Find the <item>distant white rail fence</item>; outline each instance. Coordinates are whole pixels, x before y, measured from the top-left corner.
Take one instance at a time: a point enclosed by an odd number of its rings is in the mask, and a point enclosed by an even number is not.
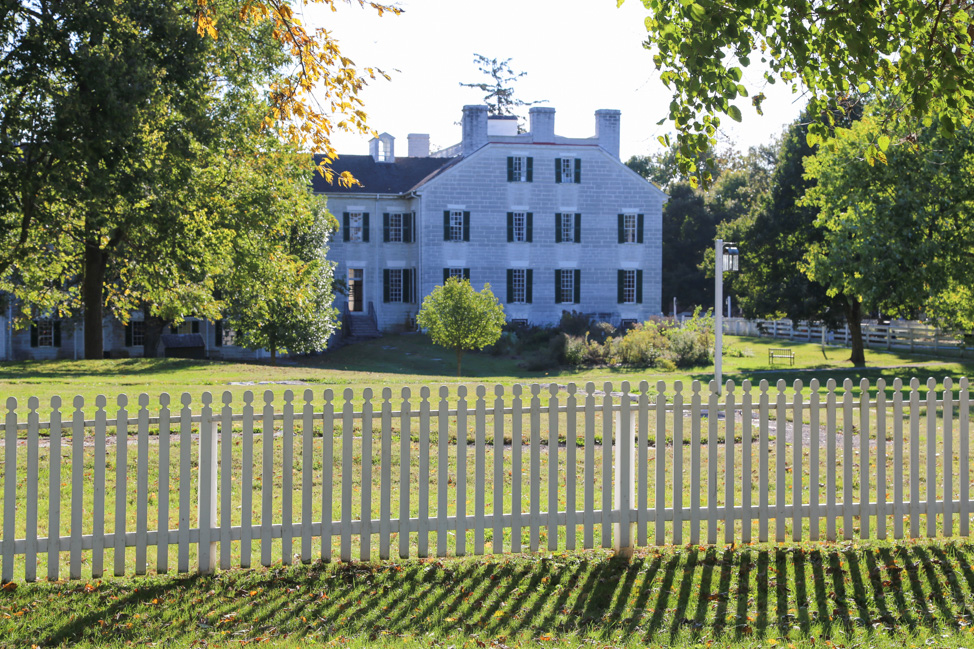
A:
[[[166,394],[152,413],[145,394],[132,413],[124,395],[110,419],[102,396],[90,420],[80,396],[68,412],[53,398],[49,421],[39,422],[37,398],[29,398],[27,419],[18,418],[15,399],[7,400],[3,473],[2,580],[36,580],[45,565],[48,579],[103,577],[107,553],[115,575],[170,571],[171,552],[178,572],[248,567],[258,551],[260,564],[333,558],[369,560],[377,557],[437,556],[603,547],[623,549],[651,544],[920,537],[970,535],[969,381],[925,385],[862,381],[858,398],[851,382],[785,386],[729,384],[721,396],[699,384],[630,388],[628,383],[583,386],[476,387],[475,394],[440,387],[439,399],[423,387],[417,400],[406,387],[395,399],[387,387],[375,401],[371,390],[336,401],[331,389],[318,401],[310,389],[297,404],[289,391],[277,405],[270,391],[259,405],[248,392],[238,404],[226,393],[220,408],[207,393],[197,405],[186,394],[172,411]]]
[[[974,354],[974,341],[966,337],[942,331],[935,327],[915,322],[900,322],[885,324],[862,323],[863,343],[866,348],[915,352],[956,353],[963,357]],[[832,332],[820,324],[792,321],[788,319],[776,320],[749,320],[741,318],[723,318],[723,331],[731,335],[762,336],[795,341],[851,346],[851,335],[847,326]]]

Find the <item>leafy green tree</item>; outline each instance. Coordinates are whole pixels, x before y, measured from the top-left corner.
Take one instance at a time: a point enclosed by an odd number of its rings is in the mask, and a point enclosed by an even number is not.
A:
[[[496,342],[500,337],[505,320],[504,308],[491,291],[488,283],[480,292],[475,291],[468,280],[451,277],[442,285],[435,288],[424,300],[417,317],[418,324],[428,331],[434,343],[454,350],[457,358],[457,376],[461,376],[461,360],[464,350],[480,349]]]
[[[713,145],[722,115],[741,121],[741,101],[748,99],[760,115],[764,94],[749,86],[744,72],[753,66],[763,68],[761,84],[781,82],[809,97],[810,114],[815,117],[807,135],[810,145],[829,137],[838,103],[863,95],[887,97],[881,122],[887,126],[875,132],[872,140],[861,142],[866,159],[881,159],[889,141],[887,132],[898,118],[909,124],[907,132],[917,132],[921,124],[936,119],[941,133],[948,134],[970,122],[974,109],[974,57],[970,56],[974,27],[968,3],[889,0],[852,4],[835,0],[813,3],[802,0],[760,0],[744,3],[727,0],[642,0],[648,11],[646,48],[653,50],[653,60],[663,82],[674,92],[668,116],[677,129],[681,168],[688,171],[697,153]]]
[[[864,309],[877,309],[892,315],[907,315],[932,308],[947,316],[971,309],[956,292],[956,287],[968,285],[971,273],[969,261],[974,238],[974,189],[969,181],[974,173],[974,138],[968,128],[947,136],[935,125],[912,138],[901,138],[886,149],[887,164],[875,165],[861,155],[863,143],[876,139],[883,130],[880,117],[869,115],[847,129],[839,129],[831,147],[823,147],[805,162],[806,176],[816,184],[807,189],[801,204],[817,211],[815,225],[822,237],[808,248],[801,266],[809,278],[823,285],[830,297],[843,296],[853,344],[851,361],[858,366],[865,363],[861,333],[861,316]]]

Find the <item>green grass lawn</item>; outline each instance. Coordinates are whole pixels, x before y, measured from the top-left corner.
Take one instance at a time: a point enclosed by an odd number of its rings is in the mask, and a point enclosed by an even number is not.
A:
[[[302,566],[230,571],[211,577],[154,575],[138,578],[28,584],[0,593],[0,646],[164,644],[168,646],[239,646],[258,641],[283,648],[326,644],[344,646],[566,647],[719,646],[909,647],[974,645],[971,629],[974,600],[974,546],[941,540],[918,542],[644,549],[630,562],[610,558],[603,551]],[[576,385],[648,381],[652,392],[657,383],[709,381],[711,369],[665,372],[612,368],[531,373],[519,368],[519,359],[468,353],[461,383],[454,376],[453,355],[417,335],[401,335],[344,348],[327,355],[277,367],[259,364],[143,359],[14,363],[0,365],[2,394],[18,398],[18,414],[27,414],[27,397],[39,396],[42,421],[53,395],[62,395],[66,419],[72,397],[79,393],[90,405],[99,393],[108,396],[110,417],[118,394],[129,394],[132,417],[138,393],[149,393],[155,411],[158,394],[188,392],[197,404],[201,393],[230,391],[236,403],[253,390],[259,407],[265,388],[277,395],[313,389],[318,404],[325,389],[353,389],[357,405],[366,386],[376,391],[391,386],[396,403],[401,389],[449,387],[453,402],[458,384],[468,385],[470,405],[477,384],[572,383]],[[727,337],[724,377],[736,381],[801,381],[851,378],[857,395],[860,378],[887,380],[934,377],[966,376],[973,365],[928,356],[867,352],[868,368],[855,370],[847,363],[848,349],[754,338]],[[792,347],[796,366],[768,366],[767,348]],[[455,478],[457,442],[464,434],[451,423],[448,478]],[[300,441],[295,439],[294,487],[301,487]],[[178,463],[171,474],[172,516],[176,516]],[[47,485],[48,449],[40,448],[41,485]],[[487,446],[487,504],[492,500],[491,446]],[[436,450],[430,461],[432,502],[435,506]],[[280,471],[275,474],[274,511],[281,507]],[[137,450],[129,444],[129,481],[133,481]],[[262,484],[251,486],[258,518]],[[255,439],[255,477],[260,475],[260,441]],[[112,530],[113,497],[108,498],[106,528]],[[108,494],[113,494],[114,466],[107,466]],[[158,462],[157,442],[149,445],[150,465]],[[595,475],[601,475],[601,448],[595,448]],[[65,444],[62,480],[70,481]],[[43,533],[47,518],[42,498],[39,526]],[[93,451],[86,449],[86,472],[94,465]],[[235,444],[232,459],[236,467],[243,449]],[[241,485],[234,483],[233,504],[239,503]],[[104,564],[110,573],[113,555],[108,549]],[[340,438],[335,438],[335,460],[341,457]],[[20,448],[17,457],[22,471],[26,449]],[[314,452],[319,457],[322,437],[315,437]],[[546,482],[541,481],[541,502],[546,503]],[[177,463],[179,448],[175,443],[170,460]],[[668,443],[667,462],[671,465],[674,448]],[[743,479],[734,486],[738,503]],[[37,574],[47,574],[43,558]],[[268,385],[229,385],[273,381]],[[134,500],[126,511],[135,518]],[[685,468],[691,451],[682,451]],[[298,490],[293,511],[300,512]],[[280,562],[279,540],[273,555]],[[374,493],[379,471],[373,470]]]
[[[64,411],[69,409],[74,395],[84,396],[87,410],[92,412],[96,395],[106,395],[108,417],[114,416],[118,394],[128,394],[132,411],[139,393],[148,393],[155,409],[160,393],[172,394],[175,405],[179,394],[188,392],[197,404],[203,392],[212,392],[216,404],[225,390],[239,403],[247,390],[255,393],[257,403],[261,405],[264,391],[273,391],[276,403],[290,389],[300,398],[305,389],[312,389],[319,401],[324,388],[332,388],[338,397],[346,387],[353,389],[358,404],[363,389],[370,386],[378,395],[382,387],[390,387],[396,397],[405,386],[417,394],[422,386],[448,385],[453,393],[457,385],[477,386],[481,384],[510,386],[516,383],[575,383],[580,386],[592,380],[599,389],[607,380],[616,386],[628,380],[636,390],[640,381],[647,380],[652,391],[659,380],[667,382],[700,380],[705,386],[713,378],[712,367],[667,372],[620,367],[532,372],[521,368],[522,359],[475,353],[465,354],[462,379],[456,379],[454,359],[451,351],[432,345],[426,336],[406,333],[344,347],[321,356],[303,359],[275,367],[267,364],[165,359],[117,359],[93,361],[32,361],[0,364],[0,396],[17,398],[19,415],[28,413],[28,397],[37,396],[42,420],[49,414],[51,396],[61,396]],[[885,377],[890,385],[897,376],[907,383],[911,377],[966,376],[974,365],[974,360],[967,362],[916,354],[867,350],[867,368],[854,369],[848,362],[849,350],[803,343],[791,343],[769,339],[726,336],[723,379],[775,382],[783,378],[790,386],[796,378],[807,384],[814,377],[823,384],[832,377],[841,385],[842,379],[851,378],[857,391],[860,379]],[[795,366],[768,365],[768,347],[790,347],[796,355]],[[280,382],[298,382],[289,386]],[[249,382],[255,385],[232,385]]]
[[[243,646],[460,647],[790,647],[968,647],[974,644],[974,546],[957,542],[898,543],[647,549],[627,561],[601,551],[478,558],[311,565],[225,572],[214,576],[157,576],[134,579],[28,585],[0,593],[0,647],[96,646],[235,647]]]

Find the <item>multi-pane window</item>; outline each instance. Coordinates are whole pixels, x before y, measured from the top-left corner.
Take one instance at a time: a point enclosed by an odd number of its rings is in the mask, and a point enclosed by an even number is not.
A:
[[[513,237],[513,242],[527,242],[527,218],[525,212],[514,212],[512,217]]]
[[[581,183],[581,159],[577,158],[555,158],[555,183]]]
[[[623,214],[623,243],[636,243],[637,239],[637,214]]]
[[[403,214],[394,213],[389,215],[389,242],[403,242]]]
[[[131,330],[131,346],[142,346],[145,342],[145,321],[133,320],[129,323]]]
[[[560,227],[561,233],[560,242],[574,242],[575,236],[575,214],[571,213],[562,213],[560,216]]]
[[[388,292],[388,302],[403,302],[403,276],[402,269],[390,269],[387,288]]]
[[[54,321],[50,319],[42,319],[36,321],[38,346],[43,347],[54,347]]]
[[[574,272],[570,270],[566,271],[562,270],[559,274],[560,275],[559,288],[559,303],[573,303],[574,301],[575,289]]]
[[[455,277],[461,280],[470,280],[470,268],[444,268],[444,283],[450,278]]]
[[[454,210],[450,212],[449,233],[449,240],[454,241],[463,241],[464,222],[463,211]]]
[[[622,290],[624,303],[636,303],[636,270],[625,270],[623,278],[623,286]]]
[[[527,302],[527,269],[512,269],[511,295],[509,301],[513,303],[523,303]]]
[[[221,344],[224,346],[235,346],[236,342],[236,331],[231,328],[223,328],[221,332]]]
[[[533,178],[533,158],[528,156],[511,156],[507,158],[507,178],[508,182],[532,182]]]
[[[573,165],[574,159],[570,158],[561,158],[561,181],[564,183],[572,183],[574,180],[574,170]]]
[[[349,213],[349,240],[353,242],[359,242],[363,241],[364,223],[364,218],[363,213]]]
[[[643,270],[618,270],[618,303],[623,304],[641,304],[643,300],[642,281]]]

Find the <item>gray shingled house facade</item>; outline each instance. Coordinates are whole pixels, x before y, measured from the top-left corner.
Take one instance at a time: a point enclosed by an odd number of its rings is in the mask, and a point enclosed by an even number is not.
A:
[[[423,298],[452,274],[467,277],[478,290],[486,283],[504,304],[509,319],[541,324],[557,322],[564,310],[582,311],[611,322],[640,321],[661,312],[661,220],[666,194],[624,165],[619,158],[620,112],[600,109],[595,115],[596,136],[588,138],[570,138],[554,135],[554,108],[531,108],[529,133],[518,134],[515,119],[489,118],[486,106],[465,106],[463,111],[461,144],[430,154],[428,135],[408,135],[408,156],[395,157],[393,137],[385,132],[370,143],[370,155],[341,155],[332,166],[336,172],[350,171],[362,185],[343,189],[316,176],[313,190],[327,195],[329,210],[340,220],[340,232],[330,245],[329,258],[336,263],[335,275],[348,283],[348,296],[338,296],[337,307],[361,318],[372,315],[380,331],[411,329]]]

